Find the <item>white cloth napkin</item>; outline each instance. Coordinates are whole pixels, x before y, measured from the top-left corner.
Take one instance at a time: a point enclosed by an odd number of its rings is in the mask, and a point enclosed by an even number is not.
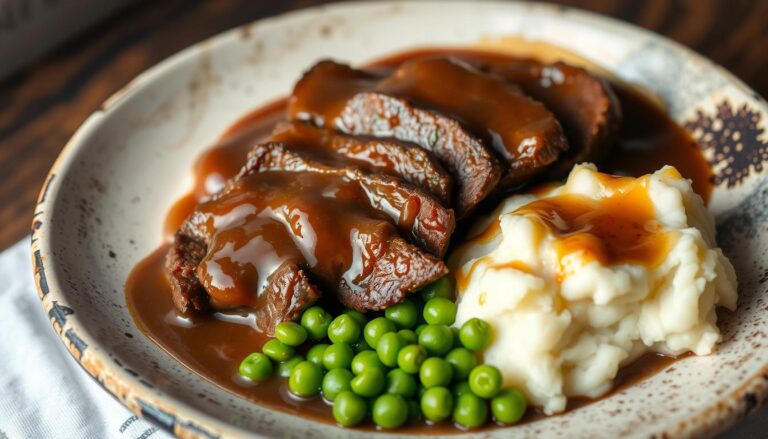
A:
[[[166,432],[135,416],[109,395],[90,378],[71,357],[59,340],[43,311],[35,290],[30,259],[29,240],[25,239],[0,254],[0,439],[32,438],[137,439],[165,439],[170,437]],[[768,405],[723,435],[721,439],[764,438],[768,435]]]
[[[166,432],[135,416],[95,383],[73,359],[55,333],[43,310],[35,289],[32,273],[29,239],[25,239],[0,254],[0,439],[34,438],[135,439],[142,438],[165,439],[171,437]]]

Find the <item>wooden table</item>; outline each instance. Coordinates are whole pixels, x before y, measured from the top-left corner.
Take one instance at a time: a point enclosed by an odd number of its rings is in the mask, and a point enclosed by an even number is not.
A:
[[[45,175],[61,149],[77,128],[105,99],[145,69],[186,47],[225,30],[268,16],[326,2],[321,0],[165,0],[137,3],[63,47],[20,74],[0,84],[0,250],[27,235],[34,204]],[[768,1],[712,0],[669,1],[663,0],[565,0],[556,2],[602,13],[646,27],[688,46],[726,67],[764,96],[768,96]]]

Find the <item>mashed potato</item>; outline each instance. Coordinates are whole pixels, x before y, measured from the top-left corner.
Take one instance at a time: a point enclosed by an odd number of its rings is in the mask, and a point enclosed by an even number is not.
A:
[[[619,369],[647,351],[675,355],[690,351],[698,355],[710,354],[720,339],[715,310],[718,305],[734,310],[737,301],[735,272],[716,244],[714,224],[700,197],[694,193],[689,182],[670,166],[637,179],[600,174],[593,165],[576,165],[564,186],[542,188],[529,195],[513,196],[504,201],[492,215],[480,221],[472,237],[450,257],[456,275],[459,302],[456,326],[475,316],[486,320],[494,327],[494,340],[485,353],[485,362],[500,368],[505,384],[523,389],[531,402],[550,414],[565,410],[567,396],[597,397],[609,390]]]

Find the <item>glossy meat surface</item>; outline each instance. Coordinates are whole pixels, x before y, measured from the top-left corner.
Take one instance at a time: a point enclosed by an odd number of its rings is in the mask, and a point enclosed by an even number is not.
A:
[[[290,149],[295,150],[315,160],[329,165],[342,166],[354,165],[371,172],[379,172],[396,177],[429,191],[444,205],[450,205],[453,181],[450,175],[434,157],[416,144],[395,139],[358,136],[352,136],[300,122],[285,122],[278,125],[270,138],[271,142],[281,143]]]
[[[278,171],[288,171],[298,173],[308,173],[329,176],[336,176],[358,184],[364,193],[364,202],[379,214],[388,217],[402,235],[408,237],[411,241],[440,258],[445,254],[455,225],[453,211],[444,207],[425,191],[383,174],[368,173],[354,167],[333,167],[312,160],[277,143],[268,143],[256,147],[249,155],[248,161],[240,173],[241,177],[255,172]]]
[[[407,99],[378,92],[377,88],[381,78],[372,74],[329,61],[323,61],[308,71],[295,86],[290,102],[288,114],[289,118],[301,120],[336,129],[351,135],[392,138],[413,143],[428,151],[447,169],[454,179],[455,191],[453,206],[459,218],[468,215],[498,184],[502,171],[499,161],[483,144],[480,138],[470,132],[456,120],[439,112],[415,106]]]
[[[500,185],[502,189],[520,184],[537,175],[556,160],[562,152],[569,148],[559,122],[547,107],[525,95],[517,85],[496,75],[483,72],[460,60],[448,57],[426,57],[406,62],[394,71],[390,76],[378,83],[376,89],[383,93],[412,100],[415,104],[432,109],[458,121],[482,139],[484,145],[495,153],[503,162]]]
[[[405,294],[445,274],[447,270],[443,262],[400,237],[394,224],[387,219],[386,206],[376,204],[364,181],[339,173],[274,171],[254,167],[245,169],[211,200],[198,206],[179,231],[168,257],[168,270],[177,303],[187,303],[182,310],[200,313],[208,308],[223,310],[243,307],[255,311],[261,330],[270,333],[279,321],[294,319],[301,310],[317,299],[320,290],[333,294],[344,304],[359,310],[378,309],[401,300]],[[412,225],[423,224],[419,211],[415,211]],[[184,246],[194,242],[194,252],[186,252]],[[449,216],[448,237],[453,226]]]
[[[482,69],[496,74],[519,85],[526,94],[546,105],[555,115],[562,125],[571,147],[551,169],[552,175],[561,176],[570,171],[574,164],[586,162],[597,162],[606,157],[617,138],[622,119],[621,106],[616,95],[608,81],[582,68],[560,62],[545,64],[535,60],[512,58],[500,55],[495,56],[471,54],[466,54],[458,56]]]

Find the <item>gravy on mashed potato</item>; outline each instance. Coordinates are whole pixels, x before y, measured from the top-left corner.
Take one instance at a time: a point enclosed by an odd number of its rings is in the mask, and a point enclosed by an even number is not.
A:
[[[675,356],[689,351],[701,356],[711,353],[720,338],[715,310],[718,305],[734,310],[737,300],[735,271],[716,244],[714,222],[701,199],[675,168],[667,166],[656,172],[639,178],[616,177],[598,172],[593,165],[577,165],[562,186],[549,186],[507,199],[491,215],[480,220],[471,239],[455,251],[450,260],[456,276],[459,300],[456,326],[476,316],[491,323],[496,337],[485,353],[485,362],[501,369],[505,385],[523,389],[533,404],[542,407],[546,415],[564,411],[568,396],[598,397],[610,389],[619,369],[648,351]]]

